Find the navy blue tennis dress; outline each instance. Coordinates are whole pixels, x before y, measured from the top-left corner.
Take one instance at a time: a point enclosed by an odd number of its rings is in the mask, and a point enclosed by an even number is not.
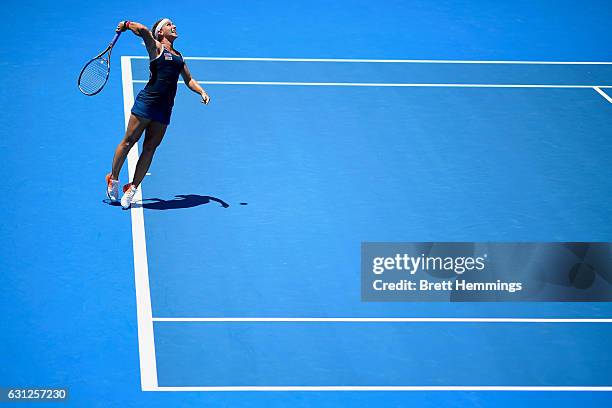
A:
[[[162,48],[162,52],[160,56],[154,60],[150,61],[150,78],[144,89],[139,92],[131,111],[136,116],[142,117],[168,125],[170,121],[171,114],[177,89],[177,80],[184,66],[184,61],[180,54],[177,56]]]

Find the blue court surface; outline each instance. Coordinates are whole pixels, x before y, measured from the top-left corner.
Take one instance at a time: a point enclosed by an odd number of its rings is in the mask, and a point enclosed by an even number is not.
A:
[[[10,31],[0,64],[4,130],[1,140],[3,185],[0,262],[1,274],[0,387],[68,387],[70,398],[57,406],[94,407],[162,406],[387,407],[612,406],[612,304],[608,302],[365,302],[361,299],[360,244],[366,242],[612,242],[612,56],[608,33],[612,4],[606,1],[453,1],[353,1],[132,3],[10,2],[5,6]],[[124,32],[113,52],[111,78],[101,94],[87,98],[78,91],[75,80],[83,63],[107,44],[118,21],[126,18],[149,25],[165,15],[174,21],[180,36],[175,45],[186,57],[190,69],[213,99],[208,107],[180,83],[171,123],[142,186],[138,204],[128,212],[104,202],[104,180],[134,98],[150,77],[145,49],[133,34]],[[123,169],[122,184],[133,173],[138,151],[133,149]]]

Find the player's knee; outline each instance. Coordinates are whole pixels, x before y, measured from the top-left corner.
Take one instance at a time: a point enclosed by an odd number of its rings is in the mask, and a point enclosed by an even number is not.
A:
[[[152,141],[148,140],[150,141],[145,141],[143,144],[143,151],[152,152],[154,152],[161,142],[161,140],[157,141]]]
[[[123,140],[122,143],[123,147],[129,149],[137,142],[137,138],[133,135],[126,135]]]
[[[121,144],[121,146],[125,149],[131,149],[132,145],[133,145],[132,141],[128,139],[124,139]]]
[[[143,146],[143,152],[152,153],[154,152],[159,144],[160,143],[144,143]]]

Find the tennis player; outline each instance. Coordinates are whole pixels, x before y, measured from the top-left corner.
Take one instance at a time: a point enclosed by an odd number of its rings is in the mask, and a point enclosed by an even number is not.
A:
[[[113,160],[111,173],[106,176],[107,190],[107,195],[112,202],[117,201],[118,197],[119,175],[128,152],[138,141],[145,130],[145,136],[142,152],[138,160],[132,182],[127,184],[123,188],[124,194],[121,199],[122,209],[128,209],[133,203],[135,194],[150,166],[154,153],[161,142],[169,123],[177,89],[177,81],[180,74],[189,88],[201,96],[201,102],[207,105],[210,101],[210,97],[192,76],[180,53],[174,48],[173,43],[178,37],[176,27],[170,19],[164,18],[155,23],[151,32],[143,25],[137,22],[125,21],[119,23],[116,32],[129,30],[143,39],[150,59],[150,78],[144,89],[139,92],[132,108],[125,136],[116,149]]]

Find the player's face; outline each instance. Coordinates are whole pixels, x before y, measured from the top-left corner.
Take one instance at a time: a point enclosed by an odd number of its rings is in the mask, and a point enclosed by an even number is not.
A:
[[[167,23],[163,29],[164,31],[164,35],[175,38],[178,37],[178,34],[176,30],[176,26],[174,25],[172,21],[171,21]]]

